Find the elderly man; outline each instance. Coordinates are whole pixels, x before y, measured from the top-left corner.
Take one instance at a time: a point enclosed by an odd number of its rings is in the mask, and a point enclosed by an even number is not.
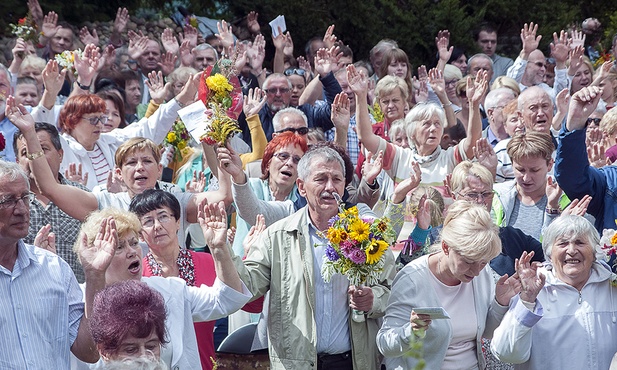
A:
[[[506,74],[507,70],[513,63],[512,59],[496,54],[497,42],[497,31],[493,26],[487,23],[482,23],[476,30],[474,33],[474,39],[476,43],[485,55],[489,56],[493,63],[493,75],[490,83],[492,84],[495,78]]]
[[[544,76],[546,72],[546,59],[543,52],[537,48],[541,37],[537,32],[538,25],[534,25],[532,21],[529,25],[525,24],[521,30],[522,50],[512,66],[508,69],[507,76],[516,80],[519,84],[521,91],[532,86],[539,86],[545,90],[553,101],[560,91],[569,87],[566,64],[570,49],[566,42],[566,36],[563,30],[560,37],[554,36],[554,40],[551,46],[551,55],[555,61],[555,79],[552,87],[543,82]]]
[[[489,124],[489,126],[483,130],[482,137],[486,138],[491,146],[495,147],[499,141],[509,138],[504,126],[506,117],[503,113],[504,107],[512,100],[516,98],[514,92],[508,88],[499,88],[489,92],[485,98],[484,107],[486,111]]]
[[[145,84],[148,73],[159,70],[160,68],[159,64],[161,61],[161,47],[158,41],[149,39],[145,49],[138,59],[138,64],[141,74],[141,83],[143,87],[141,104],[149,105],[150,97],[149,90]]]
[[[333,127],[330,117],[332,104],[336,95],[341,92],[341,88],[336,79],[331,71],[334,66],[330,61],[327,52],[318,56],[315,69],[324,88],[324,92],[326,97],[326,104],[314,105],[306,104],[296,107],[306,115],[308,123],[308,127],[321,127],[324,132]],[[274,73],[267,78],[264,83],[263,89],[266,93],[266,103],[259,113],[260,120],[268,141],[271,140],[274,129],[272,123],[274,115],[279,111],[290,106],[292,84],[284,74]],[[251,146],[251,140],[249,128],[243,113],[239,118],[240,126],[243,130],[242,134],[244,141]]]
[[[518,107],[520,118],[524,125],[526,130],[543,132],[551,134],[550,130],[553,119],[553,101],[547,92],[539,86],[534,86],[523,91],[518,98]],[[506,147],[510,139],[506,139],[499,142],[494,148],[498,160],[496,182],[502,182],[514,179],[514,172],[512,167],[512,163],[507,153]],[[557,141],[553,138],[554,145],[557,147]],[[553,152],[553,159],[555,156],[555,152]]]
[[[494,75],[494,68],[492,59],[488,55],[480,53],[474,55],[468,60],[467,75],[475,77],[480,70],[483,70],[487,72],[487,78],[492,79]]]
[[[85,315],[81,289],[69,265],[58,256],[41,248],[24,243],[22,239],[28,234],[30,214],[29,209],[32,198],[29,188],[29,178],[17,164],[0,160],[0,302],[0,349],[0,366],[5,369],[69,369],[69,350],[82,361],[95,362],[99,356],[91,336],[88,323],[89,311]],[[95,293],[103,288],[105,279],[95,262],[86,266],[86,309],[90,310]],[[37,158],[45,155],[41,152],[28,154]]]
[[[323,147],[308,151],[299,162],[297,184],[300,195],[306,198],[308,204],[290,216],[275,223],[266,229],[256,244],[252,246],[245,260],[235,260],[241,278],[256,297],[270,291],[270,308],[268,319],[269,351],[272,369],[374,369],[379,368],[375,343],[377,324],[375,319],[382,316],[389,296],[389,285],[378,285],[370,287],[353,287],[343,275],[334,275],[330,282],[325,282],[320,274],[327,242],[323,234],[328,229],[328,220],[338,213],[338,204],[333,193],[343,194],[345,187],[345,177],[343,160],[334,149]],[[386,284],[394,275],[393,256],[389,254],[381,280]],[[352,320],[351,307],[366,312],[363,323]],[[221,158],[222,165],[231,159]]]
[[[218,53],[214,47],[207,43],[202,43],[204,44],[197,45],[192,51],[193,58],[192,67],[199,71],[205,70],[209,66],[214,65],[218,60]]]
[[[81,265],[76,254],[72,249],[79,235],[80,221],[68,215],[49,199],[43,195],[36,183],[34,176],[31,172],[29,158],[25,140],[22,133],[18,130],[14,138],[13,146],[17,155],[17,162],[25,173],[29,176],[29,186],[34,198],[30,204],[30,225],[28,234],[24,239],[25,243],[33,244],[37,233],[48,224],[52,227],[48,230],[55,235],[55,252],[65,261],[69,264],[79,282],[84,282],[85,276]],[[57,174],[56,182],[77,187],[85,191],[89,191],[86,187],[65,178],[59,173],[63,155],[63,150],[57,129],[52,125],[45,123],[37,123],[35,127],[36,134],[41,144],[46,159],[53,173]]]

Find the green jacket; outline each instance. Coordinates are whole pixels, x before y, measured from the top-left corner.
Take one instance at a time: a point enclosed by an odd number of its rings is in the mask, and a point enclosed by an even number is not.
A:
[[[304,207],[290,216],[273,224],[265,230],[257,244],[252,247],[246,259],[242,262],[237,256],[235,262],[242,279],[254,296],[261,296],[270,290],[270,301],[268,318],[269,352],[272,369],[317,369],[317,354],[316,350],[317,338],[314,310],[315,306],[314,276],[321,271],[314,271],[312,246],[310,241],[308,208]],[[366,314],[366,321],[358,323],[350,319],[349,323],[354,369],[362,370],[379,368],[380,359],[375,340],[379,325],[376,319],[383,317],[390,294],[390,285],[395,275],[394,258],[391,252],[386,252],[386,268],[382,274],[382,284],[371,287],[374,295],[373,309]]]

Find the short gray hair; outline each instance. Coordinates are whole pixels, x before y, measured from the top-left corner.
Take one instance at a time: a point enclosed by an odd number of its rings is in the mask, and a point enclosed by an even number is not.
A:
[[[508,96],[515,100],[516,96],[515,93],[510,89],[505,87],[501,87],[490,91],[487,95],[484,102],[484,107],[486,110],[495,108],[499,103],[502,99]]]
[[[294,88],[293,87],[291,82],[287,76],[281,73],[271,73],[265,80],[262,87],[264,91],[268,89],[270,82],[274,79],[285,79],[287,82],[290,89]]]
[[[474,55],[467,61],[467,74],[469,74],[471,69],[472,62],[476,59],[485,59],[489,61],[491,66],[491,68],[494,72],[494,63],[492,59],[487,55],[483,53],[479,53]]]
[[[30,185],[28,176],[17,163],[0,160],[0,183],[4,184],[10,182],[16,181],[17,179],[22,178],[25,182],[27,186],[28,192],[30,189]]]
[[[602,251],[600,244],[600,236],[597,230],[591,222],[582,216],[572,215],[562,215],[552,222],[543,232],[542,243],[543,250],[546,260],[550,260],[553,246],[558,238],[562,236],[577,237],[582,236],[586,238],[593,249],[596,259],[601,258],[604,254]]]
[[[217,50],[211,45],[207,43],[203,43],[198,45],[194,48],[196,51],[211,50],[214,52],[214,53],[216,61],[220,60],[219,59],[219,56]]]
[[[300,116],[305,123],[306,127],[308,127],[308,121],[307,117],[303,111],[294,107],[288,107],[278,111],[273,117],[272,122],[274,133],[283,129],[281,120],[283,115],[296,114]]]
[[[442,126],[445,129],[446,118],[444,110],[439,106],[435,104],[430,103],[428,104],[419,104],[412,108],[406,116],[405,118],[407,134],[408,138],[415,144],[415,132],[422,122],[430,119],[436,115],[440,121]]]
[[[303,155],[298,165],[297,170],[299,179],[306,180],[311,173],[311,164],[317,161],[317,159],[321,159],[328,163],[335,162],[340,165],[343,176],[345,178],[345,167],[344,162],[340,155],[333,149],[328,147],[323,146],[310,150]]]

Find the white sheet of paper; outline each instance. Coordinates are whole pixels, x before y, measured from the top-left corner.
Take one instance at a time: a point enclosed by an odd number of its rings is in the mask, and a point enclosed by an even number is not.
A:
[[[183,108],[178,111],[178,114],[183,122],[187,130],[194,139],[199,142],[201,137],[204,135],[208,127],[206,120],[206,114],[205,116],[206,107],[201,100],[197,100],[196,102]]]
[[[279,15],[273,20],[268,24],[271,26],[272,32],[272,36],[276,38],[279,34],[279,27],[281,31],[281,33],[285,33],[286,31],[286,24],[284,15]]]
[[[418,314],[430,315],[431,319],[450,319],[450,318],[446,311],[441,307],[426,307],[422,308],[412,308],[414,309],[412,310]]]

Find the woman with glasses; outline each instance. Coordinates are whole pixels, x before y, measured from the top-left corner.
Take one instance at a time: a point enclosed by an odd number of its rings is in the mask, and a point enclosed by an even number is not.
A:
[[[178,110],[194,101],[197,90],[199,78],[194,77],[191,83],[187,83],[176,98],[161,106],[151,117],[143,119],[124,128],[105,132],[104,127],[110,118],[106,115],[107,106],[104,100],[98,96],[90,94],[74,96],[68,99],[62,109],[58,118],[64,152],[61,168],[61,172],[65,171],[72,162],[82,166],[82,173],[89,175],[85,186],[91,189],[100,184],[105,185],[109,174],[114,168],[114,154],[119,145],[133,137],[146,137],[157,143],[161,143],[175,120]]]

